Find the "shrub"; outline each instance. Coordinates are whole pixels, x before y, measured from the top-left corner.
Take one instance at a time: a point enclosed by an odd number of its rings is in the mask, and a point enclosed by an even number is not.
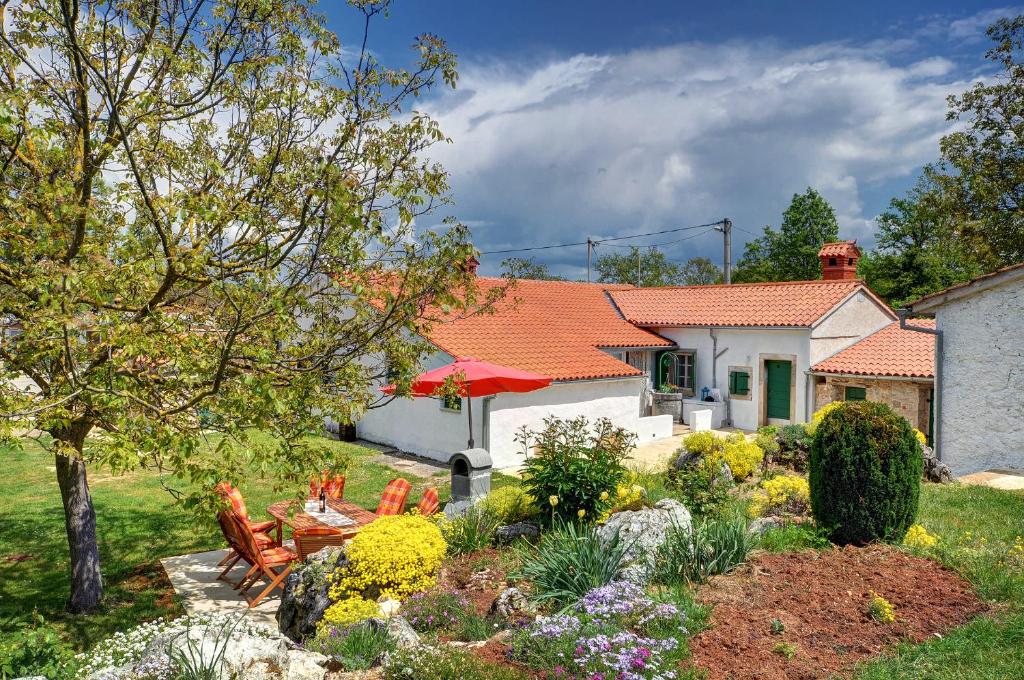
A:
[[[34,613],[32,623],[0,638],[0,679],[34,676],[56,677],[62,670],[65,664],[71,661],[73,655],[53,629],[46,627],[44,618]]]
[[[833,411],[843,407],[844,404],[856,402],[834,401],[825,405],[820,409],[813,413],[811,421],[804,426],[808,435],[813,438],[819,425],[827,415]]]
[[[709,576],[727,573],[743,562],[757,540],[749,532],[745,518],[736,514],[725,514],[708,518],[694,526],[692,536],[689,531],[678,527],[670,529],[664,543],[659,547],[656,563],[655,579],[668,585],[705,582]]]
[[[747,440],[744,435],[731,435],[723,442],[712,450],[706,457],[708,461],[723,461],[729,466],[735,481],[742,481],[748,477],[761,466],[764,459],[764,452],[755,442]]]
[[[517,485],[509,485],[492,491],[487,495],[482,504],[485,509],[494,516],[497,522],[502,525],[511,524],[528,520],[535,516],[539,512],[533,499],[524,489]]]
[[[449,555],[460,555],[484,549],[490,546],[493,540],[495,532],[500,523],[497,517],[487,508],[480,505],[473,505],[464,514],[454,519],[447,519],[443,514],[439,515],[438,526],[447,545],[447,551]]]
[[[486,663],[470,653],[447,646],[435,647],[421,645],[399,649],[389,655],[383,669],[383,677],[387,680],[522,680],[526,677],[514,668]]]
[[[913,430],[914,435],[922,446],[927,446],[927,436],[921,431],[915,428]]]
[[[543,431],[532,433],[524,427],[515,438],[523,445],[527,455],[523,468],[524,485],[529,494],[536,500],[544,518],[576,519],[581,509],[588,520],[594,520],[610,506],[610,497],[626,475],[625,461],[635,442],[635,435],[621,428],[615,428],[608,419],[600,419],[591,427],[586,418],[581,417],[570,420],[546,419]]]
[[[766,462],[772,461],[776,461],[781,449],[778,439],[778,427],[773,425],[760,427],[758,430],[754,442],[762,449]]]
[[[784,514],[805,514],[809,508],[810,496],[809,484],[805,478],[795,475],[781,475],[762,482],[759,489],[755,493],[747,511],[751,517]]]
[[[614,494],[610,496],[611,507],[604,511],[598,519],[598,523],[603,523],[614,513],[627,510],[638,510],[643,508],[647,501],[647,493],[644,487],[631,481],[636,478],[636,473],[630,472],[627,483],[618,485]]]
[[[533,598],[538,601],[549,602],[563,606],[574,602],[594,588],[610,583],[622,564],[627,545],[619,542],[617,538],[606,545],[602,544],[594,528],[570,523],[556,523],[551,530],[544,534],[538,546],[522,545],[517,550],[522,564],[516,576],[530,581],[533,587]]]
[[[790,467],[799,472],[806,470],[809,452],[813,438],[808,434],[807,427],[802,424],[785,425],[778,431],[777,442],[779,446],[779,452],[773,457],[776,463]]]
[[[683,442],[683,447],[686,451],[703,456],[708,454],[720,444],[721,440],[713,433],[709,431],[692,433],[684,437]]]
[[[382,516],[362,529],[351,541],[346,549],[347,564],[338,568],[332,576],[331,598],[336,601],[358,595],[374,601],[381,597],[402,600],[414,593],[426,590],[434,585],[437,572],[445,555],[447,546],[439,528],[427,518],[417,515]]]
[[[413,595],[403,604],[402,614],[413,628],[421,633],[455,626],[471,613],[472,609],[468,600],[462,595],[456,592],[431,592]]]
[[[380,615],[380,606],[376,601],[366,599],[358,594],[343,597],[326,609],[320,625],[335,627],[349,626]]]
[[[819,525],[828,529],[832,541],[841,544],[864,544],[874,540],[898,541],[904,537],[917,512],[923,461],[919,445],[908,422],[882,403],[862,402],[840,402],[822,418],[816,430],[810,458],[811,509]]]
[[[672,484],[679,492],[685,505],[692,511],[700,515],[708,515],[718,510],[728,499],[731,480],[720,480],[721,468],[719,463],[705,459],[694,465],[682,468],[675,472],[672,478]]]
[[[343,671],[357,671],[370,669],[384,654],[395,651],[396,646],[394,640],[384,627],[365,625],[346,627],[329,626],[322,628],[314,638],[306,643],[306,649],[328,656],[341,665]]]

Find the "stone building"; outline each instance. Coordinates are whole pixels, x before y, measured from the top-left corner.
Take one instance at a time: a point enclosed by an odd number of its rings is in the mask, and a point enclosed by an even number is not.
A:
[[[894,322],[834,355],[814,365],[811,372],[815,379],[815,410],[833,401],[867,400],[886,403],[918,429],[932,438],[935,340],[933,336],[900,327],[899,322]],[[933,329],[936,323],[930,319],[914,319],[909,324]]]
[[[991,273],[968,282],[925,297],[911,305],[911,313],[932,316],[941,342],[936,375],[938,397],[935,410],[937,455],[958,475],[991,469],[1024,469],[1024,262]]]

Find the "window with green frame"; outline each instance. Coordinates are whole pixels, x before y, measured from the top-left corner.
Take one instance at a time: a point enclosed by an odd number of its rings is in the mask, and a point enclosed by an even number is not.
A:
[[[458,396],[450,395],[440,397],[440,408],[444,410],[455,411],[461,411],[462,405],[462,398]]]
[[[729,374],[729,394],[732,396],[750,396],[750,369],[730,369]]]
[[[844,390],[844,399],[847,401],[862,401],[866,400],[866,388],[862,387],[846,386]]]

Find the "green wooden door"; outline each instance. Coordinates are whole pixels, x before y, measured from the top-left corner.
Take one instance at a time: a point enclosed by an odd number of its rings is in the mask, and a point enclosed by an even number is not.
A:
[[[791,369],[793,364],[789,361],[775,360],[765,360],[765,367],[767,384],[766,409],[767,418],[788,420],[791,418],[790,409]]]

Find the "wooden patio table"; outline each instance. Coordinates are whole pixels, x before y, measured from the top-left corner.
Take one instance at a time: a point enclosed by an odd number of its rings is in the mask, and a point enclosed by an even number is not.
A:
[[[352,520],[354,524],[337,527],[333,527],[329,524],[319,521],[316,517],[301,510],[294,511],[300,507],[295,500],[285,500],[276,502],[267,507],[267,512],[277,521],[276,532],[276,539],[279,545],[282,541],[283,525],[287,524],[293,529],[321,527],[337,528],[346,539],[352,537],[362,528],[377,518],[376,514],[350,502],[338,499],[327,498],[326,502],[328,507]]]

